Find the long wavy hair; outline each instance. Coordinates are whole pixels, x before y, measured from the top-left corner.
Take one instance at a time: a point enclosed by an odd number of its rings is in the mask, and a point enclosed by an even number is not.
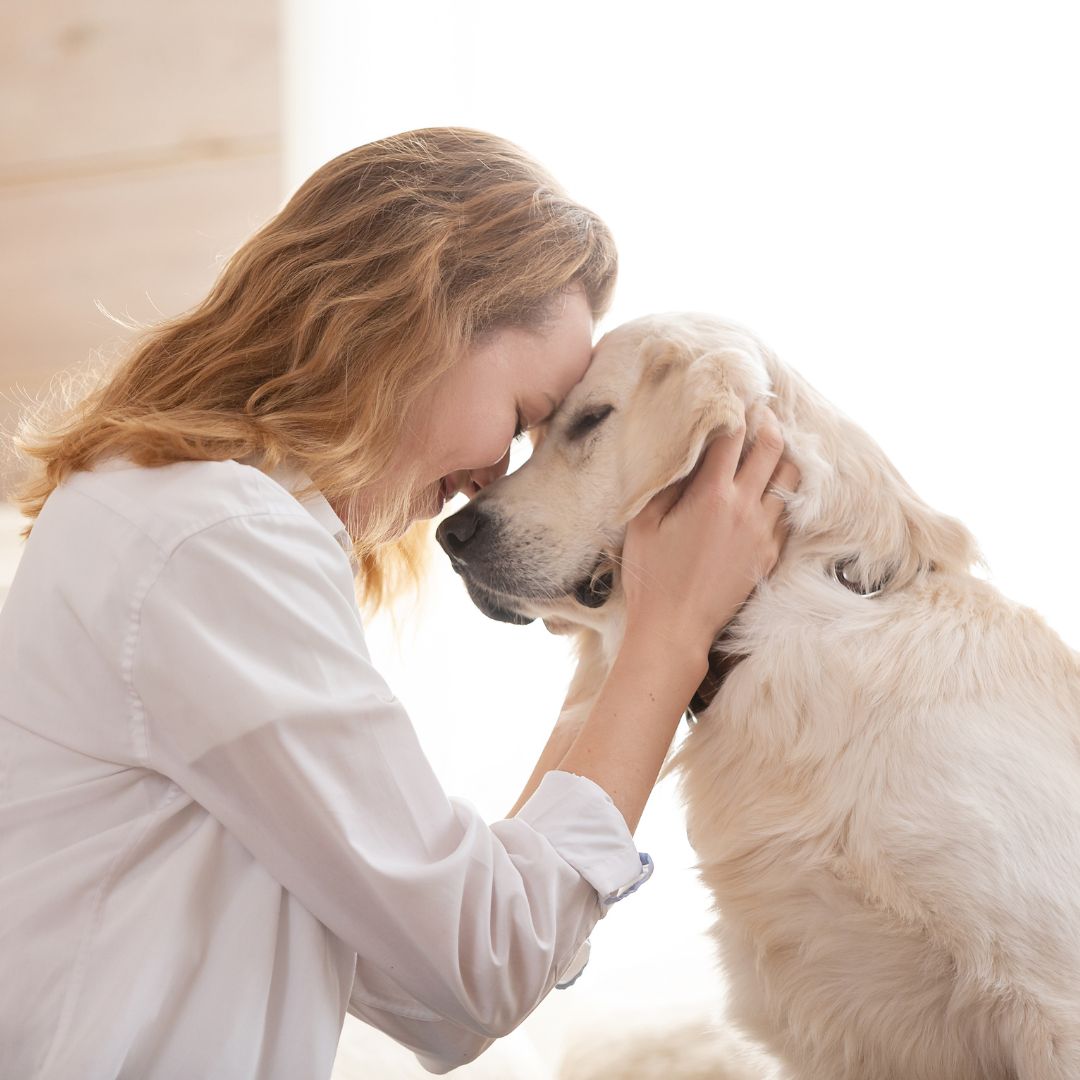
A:
[[[87,386],[76,380],[22,420],[14,443],[31,472],[15,491],[16,505],[33,520],[54,488],[70,475],[116,453],[146,467],[186,460],[254,459],[264,469],[295,462],[334,505],[380,478],[401,440],[405,418],[418,395],[486,335],[505,327],[541,327],[555,297],[571,287],[582,286],[597,319],[609,305],[618,263],[612,236],[599,217],[569,198],[549,174],[518,147],[493,135],[462,128],[430,128],[397,135],[347,151],[318,169],[275,216],[233,254],[205,299],[190,311],[145,332],[121,361]],[[410,492],[404,490],[382,503],[364,522],[349,522],[362,572],[362,592],[371,605],[419,573],[419,530],[400,535]]]

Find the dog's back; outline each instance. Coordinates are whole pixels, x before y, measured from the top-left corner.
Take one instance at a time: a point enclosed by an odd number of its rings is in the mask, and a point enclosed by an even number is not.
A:
[[[867,438],[791,376],[782,377],[777,409],[810,459],[807,497],[792,506],[797,529],[774,576],[744,608],[729,647],[745,655],[678,754],[691,838],[722,915],[715,931],[730,975],[737,1019],[807,1080],[944,1080],[1006,1077],[1046,1080],[1080,1076],[1080,661],[1034,613],[1011,603],[965,568],[974,552],[962,527],[921,505]],[[843,565],[858,564],[849,583]]]

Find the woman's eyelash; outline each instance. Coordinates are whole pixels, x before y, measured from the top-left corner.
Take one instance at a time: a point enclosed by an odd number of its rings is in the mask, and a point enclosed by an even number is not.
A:
[[[521,416],[518,413],[516,426],[513,438],[514,440],[518,440],[523,436],[525,432]]]

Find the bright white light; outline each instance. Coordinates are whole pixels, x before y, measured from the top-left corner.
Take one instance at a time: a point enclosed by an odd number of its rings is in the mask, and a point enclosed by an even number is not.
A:
[[[406,5],[290,0],[289,184],[344,148],[402,129],[448,123],[487,128],[524,145],[612,225],[624,268],[610,325],[651,310],[700,308],[745,322],[879,440],[920,494],[972,527],[1004,592],[1042,611],[1073,645],[1080,644],[1074,498],[1074,417],[1080,395],[1080,214],[1077,133],[1080,74],[1066,5],[798,3],[471,3]],[[397,655],[383,626],[372,627],[372,648],[408,705],[444,781],[495,817],[511,805],[552,722],[568,671],[561,644],[538,631],[487,624],[441,566],[422,622]],[[672,799],[661,791],[641,827],[640,844],[658,856],[658,877],[599,928],[591,971],[572,992],[577,1017],[663,997],[689,1001],[713,983],[697,932],[706,919]],[[672,952],[688,957],[686,975],[673,974]]]

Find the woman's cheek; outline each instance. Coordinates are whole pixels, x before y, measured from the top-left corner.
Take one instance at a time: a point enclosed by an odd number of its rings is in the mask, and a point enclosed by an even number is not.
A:
[[[514,428],[503,425],[493,425],[490,418],[477,417],[473,431],[477,437],[471,441],[470,456],[467,467],[476,472],[493,469],[507,456],[513,440]]]

